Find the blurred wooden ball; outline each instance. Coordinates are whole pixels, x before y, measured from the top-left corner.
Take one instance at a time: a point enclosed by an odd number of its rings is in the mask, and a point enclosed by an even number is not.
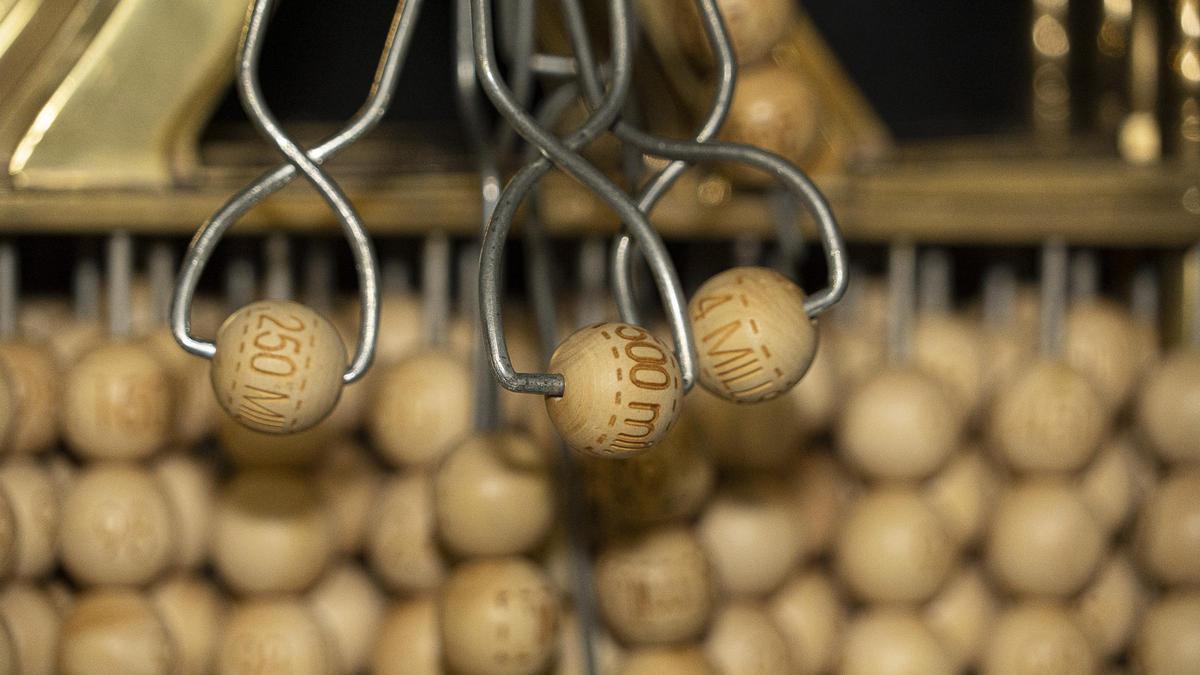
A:
[[[1070,308],[1064,320],[1062,349],[1064,360],[1087,378],[1110,411],[1120,408],[1128,398],[1135,385],[1142,366],[1140,342],[1135,323],[1129,311],[1109,301],[1091,299],[1080,303]]]
[[[336,672],[335,657],[313,613],[299,600],[284,596],[277,598],[266,598],[244,601],[233,608],[224,624],[218,647],[217,671],[225,675],[260,675],[264,673],[286,673],[290,675],[332,675]]]
[[[437,603],[428,596],[402,600],[388,610],[382,619],[374,641],[370,672],[376,675],[443,675],[440,629]]]
[[[172,416],[171,433],[174,441],[185,446],[195,445],[212,435],[215,431],[222,412],[209,383],[209,365],[206,360],[186,352],[178,345],[168,329],[160,329],[150,334],[143,343],[151,353],[166,369],[171,381]]]
[[[434,486],[436,520],[441,539],[451,551],[464,556],[512,555],[530,550],[546,537],[554,520],[556,504],[551,478],[547,470],[538,468],[524,468],[507,460],[504,446],[514,444],[533,445],[529,438],[510,432],[501,431],[468,437],[447,456],[436,472]]]
[[[59,533],[59,551],[62,564],[75,581],[83,585],[140,585],[150,582],[174,561],[177,549],[177,526],[166,496],[150,470],[136,465],[116,464],[95,464],[83,471],[72,487],[62,505],[62,518]]]
[[[719,672],[749,675],[769,675],[792,672],[789,647],[785,640],[760,605],[743,601],[729,604],[716,613],[705,641],[705,653]]]
[[[513,557],[472,560],[462,564],[449,576],[440,593],[440,613],[443,647],[446,661],[451,669],[464,675],[531,675],[543,671],[551,662],[558,640],[559,602],[549,581],[539,569],[524,559]]]
[[[404,291],[385,290],[381,295],[379,306],[379,333],[376,346],[375,367],[387,368],[419,349],[424,341],[425,311],[419,295]],[[356,340],[359,322],[359,305],[356,298],[340,301],[344,308],[334,323],[340,327],[347,342],[352,343]]]
[[[17,673],[19,665],[17,662],[18,655],[14,636],[12,631],[9,627],[4,619],[0,617],[0,672],[9,673]]]
[[[712,393],[728,400],[743,403],[753,403],[774,398],[788,391],[800,381],[813,362],[817,348],[816,328],[804,309],[805,293],[794,283],[774,270],[757,267],[736,267],[709,278],[695,293],[689,303],[688,310],[695,336],[700,384]]]
[[[140,459],[158,451],[171,439],[174,408],[172,383],[167,370],[148,350],[134,343],[112,342],[91,351],[76,363],[67,374],[62,405],[64,439],[80,457],[92,459]]]
[[[627,644],[662,644],[685,641],[698,637],[706,625],[713,608],[713,579],[709,564],[701,546],[692,533],[684,527],[666,527],[632,534],[603,548],[596,561],[595,574],[596,596],[600,612],[614,633]]]
[[[176,672],[176,655],[166,630],[152,604],[143,594],[129,590],[98,590],[84,595],[76,603],[62,624],[56,669],[63,675],[88,675],[96,673],[119,673],[131,675],[165,675]]]
[[[948,533],[958,546],[965,547],[974,544],[982,535],[990,519],[994,502],[1000,490],[1000,479],[997,469],[979,448],[969,447],[964,452],[956,454],[945,467],[927,481],[921,492],[929,504],[939,514]]]
[[[18,403],[14,389],[15,385],[8,373],[4,365],[0,362],[0,453],[8,450],[8,439],[15,422],[19,418]]]
[[[161,582],[150,591],[150,598],[158,615],[162,620],[174,649],[175,658],[172,672],[181,675],[205,675],[213,671],[218,638],[226,611],[225,600],[213,583],[201,577],[181,575],[171,577]]]
[[[786,0],[719,0],[718,6],[739,65],[747,65],[763,60],[791,29],[795,20],[795,6]],[[711,65],[713,57],[707,36],[693,0],[677,0],[671,3],[674,21],[672,25],[678,31],[680,46],[688,57],[705,66]]]
[[[180,452],[165,455],[154,464],[153,470],[173,515],[175,538],[175,562],[181,569],[196,569],[205,562],[209,551],[215,484],[214,468],[211,463],[199,457]]]
[[[796,518],[793,504],[783,482],[757,477],[732,481],[721,486],[697,523],[696,533],[710,563],[719,588],[727,595],[758,597],[773,591],[796,565],[805,548],[805,532],[803,523]]]
[[[588,672],[586,661],[588,657],[584,652],[582,628],[575,610],[565,610],[560,618],[559,631],[559,640],[556,663],[552,671],[556,675],[583,675]],[[602,626],[594,624],[590,639],[592,647],[591,652],[594,658],[597,675],[617,675],[625,658],[624,650]]]
[[[911,339],[912,349],[911,361],[915,367],[938,380],[945,388],[951,402],[965,419],[973,417],[982,399],[984,380],[984,345],[982,336],[975,324],[962,317],[944,313],[924,312],[918,316],[915,322]]]
[[[933,597],[957,561],[957,549],[937,514],[915,490],[906,486],[876,487],[862,495],[850,509],[838,535],[834,553],[834,565],[840,577],[859,598],[871,602],[918,602]]]
[[[1113,554],[1101,567],[1092,581],[1075,600],[1074,613],[1077,624],[1090,639],[1095,654],[1102,659],[1112,659],[1120,655],[1128,645],[1139,623],[1146,604],[1146,591],[1133,565],[1127,557],[1121,554]]]
[[[976,567],[966,567],[960,569],[946,584],[944,588],[923,609],[923,619],[933,634],[937,636],[951,662],[957,670],[968,670],[976,665],[981,652],[989,637],[998,611],[998,602],[981,572]]]
[[[700,510],[712,492],[716,471],[709,449],[689,415],[685,415],[656,447],[648,452],[618,461],[610,461],[604,458],[586,457],[582,463],[587,490],[605,517],[620,522],[645,525],[690,517]]]
[[[382,472],[364,448],[349,440],[342,440],[322,454],[316,469],[315,482],[324,502],[328,507],[335,522],[334,532],[337,551],[346,554],[354,554],[362,549],[373,509],[382,483]]]
[[[1163,584],[1184,585],[1200,584],[1200,467],[1182,467],[1172,471],[1157,485],[1141,509],[1135,531],[1135,543],[1142,568]]]
[[[688,401],[689,411],[697,422],[706,445],[711,449],[719,467],[738,469],[783,469],[803,448],[806,431],[787,397],[782,397],[752,405],[740,405],[727,401],[699,387],[690,393]]]
[[[834,584],[821,570],[815,568],[797,571],[768,601],[767,610],[774,624],[778,628],[789,648],[793,669],[800,675],[815,675],[832,670],[840,653],[842,637],[847,619],[847,611]]]
[[[846,461],[869,477],[883,479],[919,479],[931,475],[941,467],[958,445],[963,424],[962,416],[950,401],[937,381],[917,371],[909,369],[888,369],[879,373],[859,386],[846,401],[838,427],[839,447]]]
[[[1188,351],[1179,351],[1168,356],[1153,369],[1144,382],[1138,402],[1137,415],[1139,426],[1161,458],[1168,463],[1200,462],[1200,348]]]
[[[1146,468],[1141,465],[1145,460],[1129,438],[1121,437],[1105,442],[1095,458],[1077,479],[1082,497],[1103,530],[1109,534],[1122,529],[1140,505],[1143,496],[1139,475]]]
[[[835,460],[828,451],[814,450],[803,454],[791,468],[789,478],[796,517],[804,529],[804,552],[806,556],[814,557],[828,550],[846,512],[860,487],[840,463]]]
[[[438,544],[432,480],[426,473],[414,472],[393,474],[384,481],[372,510],[364,548],[365,557],[374,574],[391,590],[403,592],[429,592],[437,589],[446,574],[447,566]]]
[[[700,647],[689,645],[673,645],[675,646],[643,647],[630,652],[619,670],[619,675],[718,675],[719,671],[712,665]]]
[[[453,448],[454,444],[471,431],[473,408],[472,376],[468,361],[449,352],[428,350],[412,354],[380,374],[374,401],[367,415],[367,427],[373,445],[392,466],[432,466]]]
[[[1109,426],[1109,411],[1086,377],[1065,363],[1043,360],[1032,364],[1004,390],[998,393],[990,413],[990,442],[1008,465],[1019,471],[1071,471],[1079,469],[1090,460],[1107,434]]]
[[[49,596],[42,590],[30,584],[18,582],[10,584],[0,590],[0,619],[7,628],[11,636],[15,663],[19,665],[21,675],[55,675],[61,618]]]
[[[385,609],[385,598],[372,580],[356,562],[346,562],[330,570],[307,595],[307,603],[324,631],[338,666],[336,671],[347,675],[362,672],[367,664],[376,634]]]
[[[11,570],[12,574],[18,578],[31,578],[43,576],[55,563],[58,533],[61,514],[59,495],[49,473],[41,466],[30,459],[14,459],[0,465],[0,489],[4,494],[11,509],[13,529],[15,534],[13,550],[15,555]]]
[[[324,423],[302,431],[285,435],[257,431],[242,424],[222,412],[218,421],[218,438],[225,455],[238,467],[299,467],[311,465],[326,451],[336,436],[336,430]]]
[[[729,113],[720,133],[723,140],[757,146],[776,154],[793,164],[803,167],[813,159],[819,149],[820,127],[824,113],[823,106],[813,86],[802,73],[771,64],[762,65],[740,71]],[[737,182],[753,185],[769,184],[770,179],[767,174],[740,164],[726,163],[721,170]]]
[[[1170,675],[1200,672],[1200,591],[1192,589],[1172,591],[1156,601],[1147,611],[1138,629],[1133,647],[1131,660],[1137,672],[1147,675]]]
[[[1030,602],[1015,605],[1004,611],[997,620],[983,654],[980,671],[984,675],[1043,675],[1047,673],[1094,673],[1100,665],[1085,635],[1066,610],[1055,604],[1043,602]]]
[[[981,335],[983,362],[983,404],[988,407],[992,398],[999,392],[1007,388],[1026,364],[1035,359],[1037,351],[1037,341],[1031,336],[1021,334],[1012,325],[998,326],[987,326]]]
[[[578,330],[560,344],[551,358],[548,371],[564,375],[565,387],[562,397],[545,397],[547,412],[563,440],[574,449],[597,456],[622,457],[640,453],[654,446],[664,438],[679,416],[683,397],[678,362],[670,347],[641,328],[621,323],[603,323]]]
[[[16,405],[16,413],[6,445],[14,454],[28,454],[42,451],[50,447],[57,438],[59,415],[59,373],[53,354],[44,347],[25,342],[12,341],[0,343],[0,363],[9,378],[10,390]]]
[[[882,333],[874,333],[854,327],[849,328],[837,326],[830,322],[822,322],[820,345],[818,352],[818,361],[822,352],[830,354],[833,361],[834,370],[842,396],[848,390],[852,390],[883,368],[886,362],[886,342]]]
[[[906,675],[918,673],[925,675],[948,675],[955,672],[950,659],[936,638],[912,610],[898,607],[879,606],[867,609],[850,622],[847,629],[838,672],[844,675]]]
[[[211,561],[222,579],[235,590],[242,593],[298,592],[308,588],[320,575],[332,553],[334,543],[331,520],[312,485],[300,475],[284,470],[253,469],[238,472],[223,489],[217,501],[213,524]]]
[[[986,545],[986,555],[989,568],[1004,587],[1015,593],[1066,597],[1082,588],[1098,566],[1105,547],[1105,536],[1075,487],[1062,479],[1040,478],[1017,483],[1005,490],[998,501]]]
[[[0,483],[0,578],[8,578],[13,572],[17,564],[19,552],[18,547],[18,527],[15,513],[7,495]]]
[[[329,415],[339,398],[347,363],[346,350],[336,329],[328,320],[301,304],[283,301],[258,301],[245,306],[226,319],[218,333],[211,368],[212,385],[218,401],[229,415],[253,430],[277,434],[295,433],[312,427]]]

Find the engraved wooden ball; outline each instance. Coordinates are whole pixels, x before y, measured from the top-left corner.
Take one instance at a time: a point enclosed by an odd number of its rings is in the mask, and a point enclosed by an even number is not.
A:
[[[75,603],[62,624],[57,662],[57,672],[63,675],[89,675],[97,673],[121,673],[127,675],[165,675],[176,672],[176,654],[165,627],[150,601],[144,594],[131,590],[105,590],[86,593]]]
[[[979,671],[983,675],[1043,675],[1047,673],[1094,673],[1099,664],[1086,636],[1065,608],[1057,604],[1041,601],[1013,605],[1000,616],[992,630],[988,644],[984,650]]]
[[[933,597],[953,568],[958,556],[957,548],[937,514],[916,490],[901,486],[876,487],[856,500],[843,522],[835,544],[834,565],[840,577],[855,595],[867,602],[919,602]]]
[[[383,618],[376,635],[371,656],[371,672],[377,675],[443,675],[440,628],[437,603],[431,596],[401,600],[389,609]]]
[[[333,675],[337,672],[335,658],[331,646],[327,641],[314,614],[298,599],[286,596],[247,600],[234,607],[227,617],[218,645],[217,672],[227,675],[262,675],[266,673],[286,673],[290,675]]]
[[[836,661],[847,619],[847,612],[836,586],[824,572],[816,568],[798,571],[768,600],[767,611],[790,649],[792,665],[800,675],[814,675],[830,671]]]
[[[602,323],[580,329],[558,346],[550,360],[549,371],[562,374],[565,380],[563,397],[545,397],[547,411],[560,436],[574,449],[597,456],[622,457],[643,452],[663,439],[679,416],[684,401],[678,362],[668,346],[642,328],[622,323]]]
[[[90,459],[137,459],[146,457],[162,448],[173,437],[174,391],[170,373],[148,349],[135,343],[113,342],[101,346],[85,355],[68,371],[63,392],[62,428],[65,441],[79,456]]]
[[[689,312],[695,336],[700,384],[709,391],[728,400],[743,403],[752,403],[774,398],[796,386],[812,364],[817,350],[817,331],[804,309],[805,294],[797,285],[776,271],[757,267],[737,267],[719,273],[700,286],[689,303]]]
[[[925,675],[949,675],[955,672],[950,659],[936,637],[912,609],[884,605],[870,608],[858,615],[847,627],[838,672],[844,675],[906,675],[918,673]]]
[[[0,363],[5,369],[8,375],[16,412],[6,445],[14,454],[25,454],[39,452],[48,448],[56,440],[59,430],[59,382],[60,374],[53,355],[47,348],[26,342],[15,341],[0,343]]]
[[[759,603],[744,601],[735,601],[725,606],[715,615],[705,641],[706,655],[719,672],[743,675],[770,675],[793,672],[788,644]]]
[[[440,592],[440,617],[445,658],[452,671],[468,675],[531,675],[542,672],[552,659],[558,640],[559,601],[550,581],[541,570],[523,558],[511,557],[473,560],[463,564],[450,575]]]
[[[332,323],[304,305],[283,301],[259,301],[245,306],[229,317],[218,331],[215,354],[211,367],[212,384],[218,400],[227,413],[251,429],[274,434],[294,433],[313,427],[330,413],[338,401],[347,363],[346,351],[339,335]]]
[[[690,530],[679,525],[634,533],[603,548],[598,556],[595,573],[596,596],[601,614],[615,634],[627,644],[663,644],[695,639],[701,634],[713,610],[714,583],[711,570],[701,545]]]
[[[150,582],[175,560],[177,543],[177,525],[166,495],[150,469],[130,464],[97,464],[85,469],[74,483],[62,505],[62,517],[59,534],[59,552],[62,563],[74,581],[83,585],[140,585]]]
[[[1168,356],[1155,367],[1143,383],[1137,407],[1137,418],[1141,429],[1158,455],[1165,461],[1173,463],[1200,462],[1200,349],[1179,351]]]

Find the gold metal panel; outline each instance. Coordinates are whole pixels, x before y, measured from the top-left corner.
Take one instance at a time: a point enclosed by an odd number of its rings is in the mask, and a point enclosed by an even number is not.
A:
[[[19,188],[78,188],[82,187],[170,185],[178,173],[187,172],[193,159],[194,137],[228,75],[246,5],[245,0],[120,0],[80,57],[39,110],[15,146],[7,168],[13,185]]]

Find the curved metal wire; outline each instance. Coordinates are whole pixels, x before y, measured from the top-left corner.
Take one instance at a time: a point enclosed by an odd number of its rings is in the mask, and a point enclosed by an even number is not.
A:
[[[544,156],[522,168],[504,189],[484,237],[480,266],[480,305],[493,370],[502,386],[513,391],[561,396],[564,385],[562,375],[549,373],[517,373],[512,365],[503,336],[497,265],[516,209],[540,179],[551,169],[551,162],[588,187],[616,212],[644,249],[666,310],[681,368],[684,387],[689,389],[695,378],[695,354],[682,289],[662,241],[633,201],[599,170],[574,151],[613,125],[618,117],[630,86],[632,34],[627,1],[610,0],[613,71],[608,93],[580,128],[563,142],[545,129],[517,102],[496,68],[492,22],[488,0],[472,0],[472,20],[477,68],[484,91],[522,137],[539,148]]]
[[[805,311],[811,317],[815,317],[836,303],[844,294],[847,282],[845,247],[836,220],[823,194],[803,171],[778,155],[754,146],[710,140],[723,121],[731,101],[736,65],[725,27],[715,0],[697,0],[710,44],[718,64],[718,87],[710,114],[696,141],[675,140],[653,135],[620,121],[615,124],[613,131],[621,139],[649,155],[674,160],[647,188],[644,202],[651,208],[674,181],[693,162],[732,162],[751,166],[770,174],[804,205],[816,222],[828,269],[828,286],[805,299]],[[561,0],[581,82],[589,100],[594,103],[603,87],[596,69],[585,18],[578,0]],[[629,321],[637,318],[631,279],[632,256],[630,242],[619,239],[614,247],[612,266],[614,291],[623,319]]]
[[[382,118],[392,102],[401,69],[410,44],[422,0],[400,0],[387,36],[382,57],[366,101],[347,125],[309,151],[302,150],[286,135],[263,102],[257,70],[266,20],[274,0],[256,0],[248,16],[239,50],[236,79],[240,95],[251,119],[262,134],[268,137],[288,162],[262,174],[228,200],[199,230],[190,243],[180,268],[170,312],[172,334],[182,348],[193,354],[211,359],[217,350],[214,343],[193,337],[190,332],[190,307],[203,270],[223,234],[246,213],[264,199],[284,187],[301,173],[320,192],[340,222],[351,245],[360,287],[360,325],[356,352],[343,377],[345,383],[352,383],[364,374],[373,360],[378,327],[379,296],[378,277],[372,244],[352,206],[335,182],[318,166],[372,129]]]

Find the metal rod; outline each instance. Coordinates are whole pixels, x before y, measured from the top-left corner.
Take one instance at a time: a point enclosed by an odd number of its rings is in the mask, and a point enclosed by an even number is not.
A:
[[[10,240],[1,240],[0,245],[0,339],[11,339],[16,337],[18,332],[18,302],[20,286],[19,261],[14,243]]]
[[[580,294],[577,304],[576,328],[601,322],[606,319],[607,309],[604,300],[606,261],[606,241],[600,236],[589,236],[581,242],[579,250],[579,273]]]
[[[1100,281],[1100,265],[1098,256],[1094,250],[1087,249],[1076,251],[1070,260],[1070,286],[1069,297],[1072,302],[1077,302],[1093,298],[1099,293]]]
[[[919,294],[919,309],[924,312],[947,313],[951,311],[953,295],[951,261],[947,252],[940,248],[923,251],[920,257],[918,290]]]
[[[450,309],[451,250],[449,238],[444,232],[438,231],[427,236],[423,244],[422,263],[422,282],[421,287],[424,318],[425,338],[428,345],[441,348],[447,343]]]
[[[128,232],[118,231],[110,236],[108,241],[106,267],[108,295],[108,325],[110,335],[115,338],[126,338],[130,336],[132,328],[131,286],[133,261],[133,250],[132,239]]]
[[[305,259],[302,273],[305,303],[321,312],[327,312],[333,307],[336,284],[334,259],[332,249],[320,240],[309,240],[305,250]]]
[[[247,256],[239,254],[232,257],[226,265],[224,280],[224,291],[228,307],[232,312],[254,301],[257,294],[257,283],[255,266]]]
[[[982,294],[983,310],[983,324],[993,330],[1001,328],[1011,323],[1013,317],[1014,305],[1017,292],[1017,281],[1015,272],[1011,266],[1006,264],[994,264],[987,269],[984,277]]]
[[[171,283],[174,277],[174,256],[169,243],[159,240],[151,245],[148,253],[147,264],[147,275],[150,288],[153,317],[155,324],[165,324],[169,319],[169,310],[171,299]]]
[[[1068,250],[1065,241],[1061,237],[1046,241],[1042,248],[1041,285],[1040,347],[1043,356],[1056,357],[1061,354],[1063,325],[1068,297]]]
[[[101,274],[94,245],[89,241],[81,245],[75,264],[72,281],[72,290],[74,313],[76,318],[82,321],[91,321],[99,319],[101,309]],[[167,286],[169,290],[171,280],[168,278]]]
[[[895,242],[889,247],[888,258],[888,278],[889,308],[887,320],[887,352],[889,363],[895,366],[906,364],[910,358],[912,330],[916,306],[916,247],[910,241]]]
[[[266,240],[264,249],[265,263],[264,295],[267,299],[278,300],[291,300],[294,296],[294,287],[291,266],[291,246],[287,235],[280,233],[272,233]]]

